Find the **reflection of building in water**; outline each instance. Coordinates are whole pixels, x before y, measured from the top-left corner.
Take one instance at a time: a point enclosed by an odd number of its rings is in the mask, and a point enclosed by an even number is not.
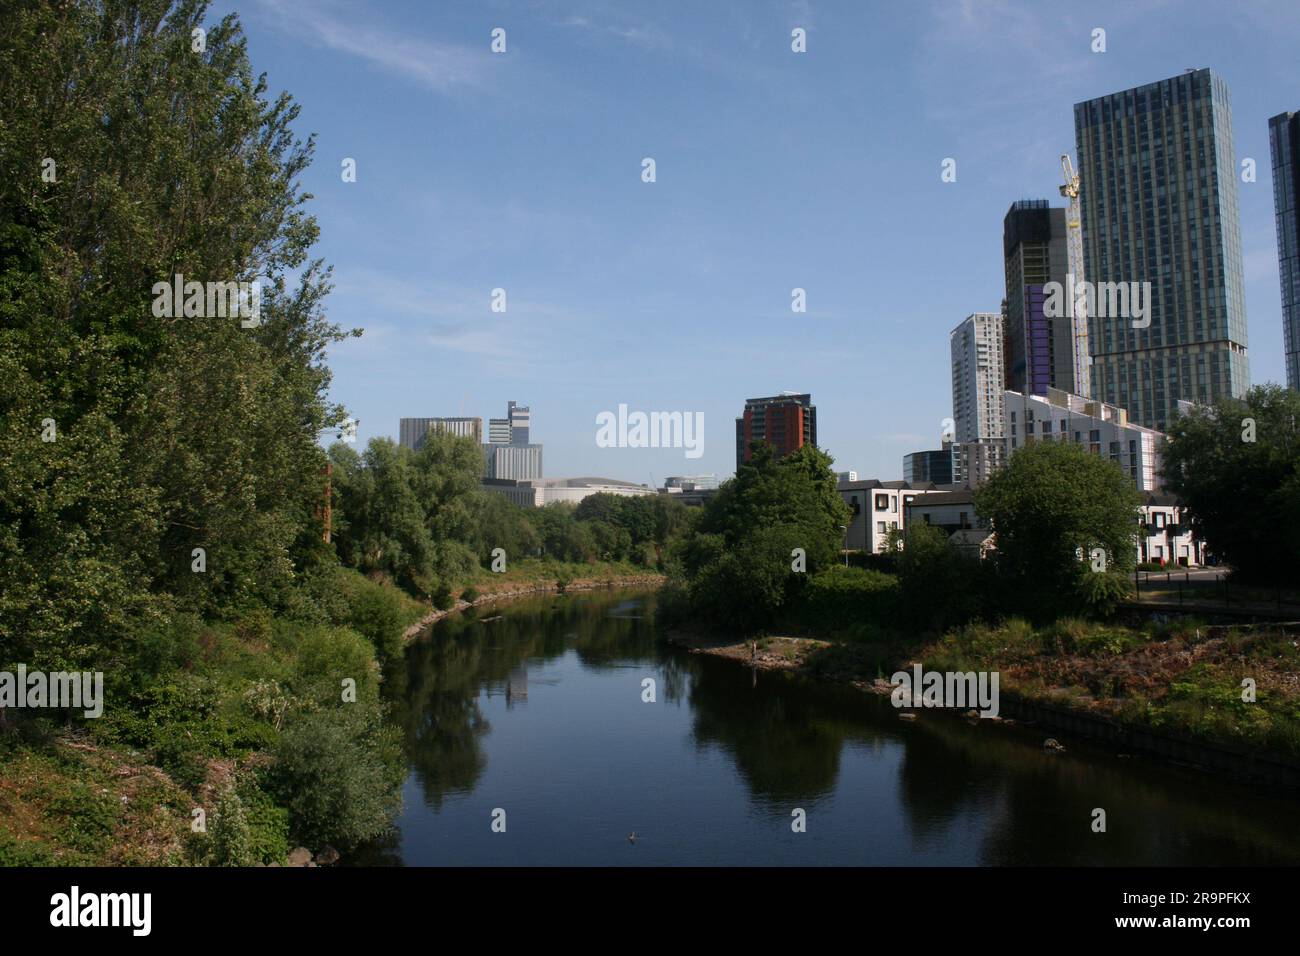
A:
[[[526,702],[528,697],[527,676],[526,667],[518,666],[511,670],[508,677],[506,687],[506,700],[508,709],[516,702]]]

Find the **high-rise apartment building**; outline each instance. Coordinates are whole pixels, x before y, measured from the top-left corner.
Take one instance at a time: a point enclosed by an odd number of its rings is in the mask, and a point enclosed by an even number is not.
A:
[[[451,418],[435,417],[433,418],[400,418],[399,423],[399,444],[414,450],[419,448],[428,433],[436,430],[463,437],[473,438],[477,444],[482,442],[482,418],[456,417]]]
[[[1088,323],[1093,398],[1127,409],[1135,422],[1164,431],[1176,416],[1178,400],[1208,403],[1222,396],[1242,394],[1250,387],[1236,174],[1229,94],[1223,79],[1205,68],[1139,87],[1074,105],[1086,278],[1097,292]],[[1150,283],[1146,315],[1135,315],[1131,284]]]
[[[1269,131],[1283,317],[1283,332],[1287,385],[1294,390],[1300,390],[1300,113],[1288,112],[1269,119]]]
[[[736,418],[736,454],[737,470],[752,457],[751,442],[766,442],[774,448],[778,459],[807,444],[816,445],[816,409],[809,394],[784,393],[777,396],[747,399],[742,417]]]
[[[1002,406],[1004,389],[1003,328],[1002,316],[996,313],[975,313],[963,320],[950,334],[953,402],[954,440],[959,443],[1001,438],[1003,426]]]
[[[1076,370],[1075,323],[1072,315],[1052,316],[1045,307],[1048,283],[1059,283],[1063,290],[1071,280],[1084,278],[1072,272],[1066,232],[1066,209],[1049,207],[1047,200],[1022,200],[1013,204],[1004,219],[1004,254],[1006,297],[1004,320],[1004,356],[1006,389],[1042,395],[1051,387],[1077,392],[1076,382],[1084,379]]]

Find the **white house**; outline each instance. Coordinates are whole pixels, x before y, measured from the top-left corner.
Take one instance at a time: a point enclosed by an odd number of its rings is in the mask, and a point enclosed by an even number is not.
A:
[[[937,492],[939,488],[931,483],[911,483],[903,481],[883,481],[873,479],[862,481],[838,481],[838,490],[852,513],[846,533],[846,549],[883,553],[889,531],[905,529],[907,506],[915,501]]]

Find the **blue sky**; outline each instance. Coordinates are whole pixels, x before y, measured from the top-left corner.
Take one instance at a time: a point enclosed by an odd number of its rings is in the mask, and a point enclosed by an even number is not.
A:
[[[863,477],[899,478],[904,453],[937,446],[941,420],[952,413],[947,332],[971,311],[996,311],[1003,295],[1001,220],[1016,198],[1059,198],[1061,152],[1074,152],[1072,104],[1204,66],[1221,73],[1231,89],[1237,157],[1257,160],[1258,180],[1239,185],[1252,381],[1285,380],[1266,118],[1300,106],[1300,3],[1280,2],[775,2],[342,2],[243,0],[213,5],[213,18],[235,9],[244,23],[254,67],[301,103],[300,134],[317,133],[317,161],[303,178],[323,233],[316,252],[335,266],[330,318],[367,333],[332,350],[333,395],[359,419],[358,440],[396,434],[400,416],[502,416],[508,398],[530,405],[548,476],[597,475],[661,484],[666,475],[734,471],[734,421],[746,397],[809,390],[818,408],[819,444]],[[622,403],[639,410],[704,413],[704,457],[688,460],[681,449],[598,448],[595,416]],[[789,309],[794,287],[807,289],[807,313]],[[790,51],[794,27],[807,30],[807,53]],[[490,311],[491,290],[506,289],[507,312]],[[1107,52],[1090,51],[1093,28],[1107,30]],[[490,52],[491,31],[505,29],[507,53]],[[641,182],[642,158],[655,158],[657,182]],[[945,157],[957,159],[957,182],[940,181]],[[343,158],[357,160],[357,182],[342,182]]]

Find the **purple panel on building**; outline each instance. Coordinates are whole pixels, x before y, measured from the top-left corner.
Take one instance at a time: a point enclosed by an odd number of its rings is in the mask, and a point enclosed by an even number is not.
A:
[[[1045,395],[1051,384],[1050,337],[1050,324],[1044,309],[1045,296],[1043,284],[1026,286],[1025,318],[1026,334],[1026,389],[1029,394]]]

